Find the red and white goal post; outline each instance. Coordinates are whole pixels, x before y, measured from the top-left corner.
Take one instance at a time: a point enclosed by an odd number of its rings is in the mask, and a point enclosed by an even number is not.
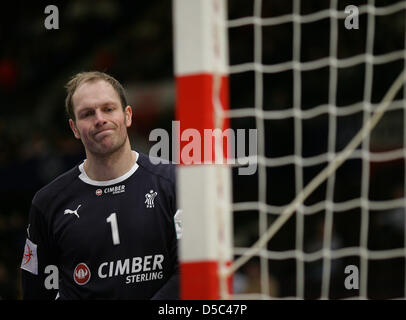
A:
[[[231,293],[231,276],[227,275],[226,268],[230,265],[232,258],[231,171],[224,160],[227,155],[227,139],[222,139],[222,132],[229,127],[229,121],[223,117],[223,113],[228,107],[228,80],[227,73],[228,63],[226,21],[226,2],[222,0],[173,0],[176,91],[176,119],[179,123],[179,135],[180,147],[177,153],[179,166],[178,171],[178,205],[182,210],[182,236],[179,249],[181,276],[181,299],[224,299]],[[198,151],[195,147],[191,153],[189,142],[195,138],[200,141]],[[219,133],[220,139],[208,140],[206,134],[211,131]]]

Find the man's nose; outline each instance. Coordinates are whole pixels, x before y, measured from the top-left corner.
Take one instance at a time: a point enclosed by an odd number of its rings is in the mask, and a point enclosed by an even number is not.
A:
[[[95,123],[96,127],[98,127],[104,125],[106,122],[106,120],[103,114],[100,110],[97,109],[95,113]]]

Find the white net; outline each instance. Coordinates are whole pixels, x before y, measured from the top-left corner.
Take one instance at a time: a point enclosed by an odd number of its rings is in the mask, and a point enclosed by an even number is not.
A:
[[[251,160],[257,162],[257,174],[242,176],[233,168],[233,184],[234,252],[236,259],[229,271],[234,273],[234,298],[241,299],[390,299],[406,297],[406,245],[405,220],[406,92],[404,71],[406,59],[406,1],[344,1],[228,0],[228,28],[230,63],[230,110],[225,115],[231,119],[232,128],[256,128],[258,138],[257,153]]]

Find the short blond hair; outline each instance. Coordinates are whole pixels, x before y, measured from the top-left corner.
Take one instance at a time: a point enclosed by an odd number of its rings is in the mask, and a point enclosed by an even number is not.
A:
[[[123,87],[118,80],[111,76],[103,72],[95,71],[91,71],[89,72],[81,72],[77,74],[70,79],[65,86],[67,93],[65,101],[65,110],[69,118],[75,120],[75,115],[73,109],[73,104],[72,97],[76,90],[81,84],[101,80],[105,81],[110,84],[119,96],[122,105],[123,111],[127,105],[127,100],[125,95],[125,91]]]

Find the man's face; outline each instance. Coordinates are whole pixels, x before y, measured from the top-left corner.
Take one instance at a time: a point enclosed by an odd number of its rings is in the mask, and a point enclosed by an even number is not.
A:
[[[76,121],[69,119],[70,126],[76,138],[81,140],[87,152],[100,156],[111,154],[123,146],[127,138],[127,127],[131,126],[132,109],[128,105],[123,111],[119,96],[112,86],[104,80],[96,80],[98,81],[87,82],[82,84],[77,88],[72,97],[73,107],[73,111],[75,115]]]

